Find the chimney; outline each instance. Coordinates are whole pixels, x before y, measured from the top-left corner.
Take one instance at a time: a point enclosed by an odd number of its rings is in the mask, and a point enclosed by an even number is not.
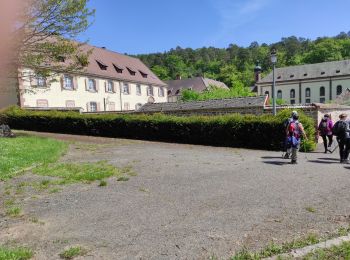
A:
[[[261,75],[262,69],[260,65],[259,66],[259,62],[258,60],[254,69],[255,79],[255,83],[259,82],[261,79]]]

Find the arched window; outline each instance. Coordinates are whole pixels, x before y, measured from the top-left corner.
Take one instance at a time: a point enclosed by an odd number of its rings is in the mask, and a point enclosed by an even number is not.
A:
[[[295,96],[295,91],[296,90],[292,89],[290,91],[290,98],[292,99],[293,98],[294,100]]]
[[[320,96],[323,97],[325,96],[325,87],[321,86],[323,87],[320,87]]]
[[[265,95],[268,95],[269,97],[269,91],[265,91]]]
[[[277,99],[282,99],[282,92],[283,91],[279,90],[277,92]]]
[[[311,92],[310,88],[306,88],[305,91],[305,97],[310,97],[311,96]]]
[[[336,91],[337,94],[335,95],[341,95],[342,93],[342,86],[340,85],[338,85]]]

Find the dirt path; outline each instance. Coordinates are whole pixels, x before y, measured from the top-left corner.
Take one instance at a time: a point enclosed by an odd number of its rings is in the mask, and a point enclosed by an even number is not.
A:
[[[64,186],[61,191],[55,193],[39,192],[29,189],[18,195],[24,210],[21,218],[0,217],[0,243],[11,241],[32,247],[36,253],[35,259],[59,259],[58,255],[65,248],[75,245],[81,245],[89,250],[88,254],[80,259],[208,259],[211,255],[226,259],[243,246],[255,249],[265,245],[270,241],[286,241],[311,231],[322,234],[333,231],[340,225],[348,225],[350,217],[350,195],[348,191],[350,184],[350,167],[338,163],[337,154],[325,155],[321,153],[300,154],[299,165],[291,165],[285,160],[281,159],[281,153],[275,152],[126,140],[49,134],[40,134],[74,142],[62,161],[93,161],[106,160],[117,166],[131,166],[138,175],[125,182],[118,182],[112,178],[106,187],[98,187],[98,183],[88,184],[77,184]],[[29,173],[0,186],[0,194],[4,195],[10,184],[14,187],[22,182],[38,178]],[[32,221],[34,217],[39,221]]]

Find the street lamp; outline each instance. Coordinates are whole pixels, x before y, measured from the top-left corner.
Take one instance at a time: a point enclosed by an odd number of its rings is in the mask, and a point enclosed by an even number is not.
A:
[[[277,62],[277,53],[275,49],[274,48],[271,52],[271,57],[270,55],[271,61],[271,62],[273,65],[273,80],[272,91],[273,109],[273,114],[275,117],[276,113],[276,91],[275,73],[275,66]]]

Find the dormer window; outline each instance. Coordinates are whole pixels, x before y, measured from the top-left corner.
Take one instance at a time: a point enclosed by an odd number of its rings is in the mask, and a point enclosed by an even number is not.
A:
[[[305,72],[304,76],[308,76],[307,72],[306,74]]]
[[[130,74],[130,75],[135,76],[136,75],[136,71],[133,70],[128,67],[127,68],[127,69]]]
[[[107,70],[108,66],[109,65],[107,65],[102,62],[98,60],[96,60],[96,61],[99,66],[101,70]]]
[[[340,70],[336,70],[336,73],[340,73]]]
[[[121,74],[123,72],[123,68],[121,68],[121,67],[114,64],[113,63],[114,69],[115,67],[116,72]]]
[[[143,78],[147,78],[148,76],[148,74],[143,72],[144,71],[139,70],[139,71]]]
[[[289,76],[291,77],[289,78],[294,78],[294,74],[293,74]]]
[[[277,79],[281,79],[281,76],[278,76]]]
[[[324,75],[325,73],[326,72],[321,72],[321,75]]]

